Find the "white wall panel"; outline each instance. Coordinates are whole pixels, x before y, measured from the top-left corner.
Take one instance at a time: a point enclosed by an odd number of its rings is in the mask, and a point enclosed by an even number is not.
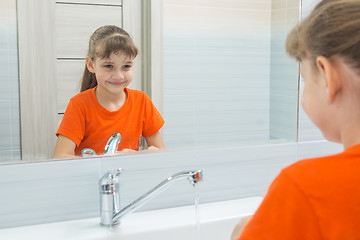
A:
[[[223,148],[175,152],[170,152],[121,156],[109,158],[98,158],[13,165],[5,165],[0,168],[0,191],[5,193],[0,199],[0,228],[20,226],[42,223],[86,218],[99,216],[99,200],[98,179],[104,172],[121,167],[125,170],[121,177],[121,203],[123,207],[171,175],[179,171],[202,169],[204,173],[204,181],[198,185],[200,196],[200,203],[234,199],[252,196],[263,196],[273,178],[279,173],[280,169],[296,160],[296,144],[292,143],[249,147]],[[194,204],[194,190],[186,178],[182,181],[176,181],[166,190],[138,210],[141,211]]]
[[[299,110],[299,127],[298,125],[299,137],[298,135],[299,142],[310,141],[315,141],[324,140],[324,138],[321,132],[312,122],[306,114],[300,103]],[[319,1],[320,0],[302,0],[302,18],[305,18],[311,11],[316,5]],[[299,89],[300,93],[299,96],[299,101],[301,104],[301,99],[304,86],[304,81],[301,77]]]
[[[17,27],[17,23],[16,0],[0,0],[0,114],[0,163],[7,161],[13,161],[21,159],[18,153],[20,152],[20,125],[19,116],[20,112],[19,103],[19,81],[18,70]]]
[[[52,156],[56,138],[53,134],[56,130],[56,67],[55,44],[54,36],[55,30],[55,1],[41,0],[17,0],[17,7],[19,58],[20,101],[21,115],[21,136],[22,160],[37,159],[48,159]]]
[[[56,48],[57,58],[84,58],[86,55],[90,36],[98,27],[111,24],[121,27],[122,25],[122,8],[119,6],[82,5],[73,4],[56,4]]]
[[[270,84],[270,138],[285,141],[295,141],[297,136],[297,120],[298,92],[299,70],[299,66],[297,62],[289,57],[285,50],[285,44],[288,32],[293,27],[298,23],[299,15],[299,0],[273,0],[272,3],[271,26],[271,51]]]
[[[55,2],[60,3],[65,3],[82,4],[90,4],[107,5],[116,5],[121,6],[122,4],[122,0],[58,0]]]
[[[177,147],[212,146],[240,144],[269,141],[269,111],[270,37],[270,2],[236,1],[185,1],[177,2],[165,0],[164,5],[164,105],[164,114],[166,122],[163,132],[166,146],[170,148]]]
[[[57,94],[58,98],[57,103],[57,109],[58,113],[64,113],[65,110],[71,97],[75,95],[80,92],[81,79],[85,66],[85,60],[57,60]]]
[[[251,9],[258,10],[268,10],[271,6],[271,2],[273,1],[265,0],[258,0],[254,1],[244,0],[194,0],[184,0],[180,1],[176,0],[165,0],[166,5],[171,5],[196,6],[194,7],[200,6],[219,9],[220,8],[233,8],[231,9],[237,8],[251,10]]]

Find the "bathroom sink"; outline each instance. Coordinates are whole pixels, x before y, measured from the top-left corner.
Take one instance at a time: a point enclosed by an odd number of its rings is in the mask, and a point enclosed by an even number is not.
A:
[[[129,240],[137,240],[141,239],[154,240],[182,240],[186,239],[191,240],[210,240],[229,239],[234,226],[242,217],[253,214],[262,200],[261,196],[241,199],[209,203],[205,204],[200,204],[196,210],[194,205],[188,206],[132,213],[121,220],[121,224],[110,228],[99,225],[99,218],[94,218],[37,225],[4,229],[0,229],[0,238],[3,240],[29,239],[76,240],[110,240],[114,239]]]

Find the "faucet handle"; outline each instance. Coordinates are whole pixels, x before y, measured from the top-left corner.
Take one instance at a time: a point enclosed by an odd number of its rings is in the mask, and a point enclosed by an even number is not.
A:
[[[88,148],[83,148],[85,149],[82,149],[81,153],[82,157],[84,157],[97,156],[96,152],[92,149]]]
[[[100,192],[104,194],[112,194],[119,191],[119,185],[120,175],[123,171],[124,170],[120,168],[118,169],[112,170],[107,172],[100,178],[99,183],[100,188]]]
[[[116,169],[107,172],[101,177],[99,181],[100,201],[100,219],[101,217],[100,224],[108,226],[118,224],[119,220],[113,222],[113,215],[119,211],[120,207],[120,184],[119,179],[120,175],[123,170],[121,169]]]

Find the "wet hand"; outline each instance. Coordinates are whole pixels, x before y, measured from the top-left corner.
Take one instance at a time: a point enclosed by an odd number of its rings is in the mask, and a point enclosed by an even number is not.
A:
[[[149,146],[147,150],[152,151],[156,151],[160,149],[154,146]]]
[[[231,236],[231,240],[234,240],[238,239],[238,238],[243,230],[248,221],[251,219],[252,215],[249,215],[251,216],[247,216],[242,218],[241,219],[237,225],[235,226]]]
[[[134,153],[138,151],[131,149],[124,148],[126,149],[124,149],[119,153],[125,154]]]

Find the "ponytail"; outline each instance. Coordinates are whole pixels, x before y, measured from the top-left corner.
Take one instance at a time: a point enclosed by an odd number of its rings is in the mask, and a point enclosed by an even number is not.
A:
[[[82,92],[89,89],[94,88],[96,85],[97,87],[97,82],[95,74],[90,72],[85,63],[85,67],[81,82],[81,85],[80,92]]]

